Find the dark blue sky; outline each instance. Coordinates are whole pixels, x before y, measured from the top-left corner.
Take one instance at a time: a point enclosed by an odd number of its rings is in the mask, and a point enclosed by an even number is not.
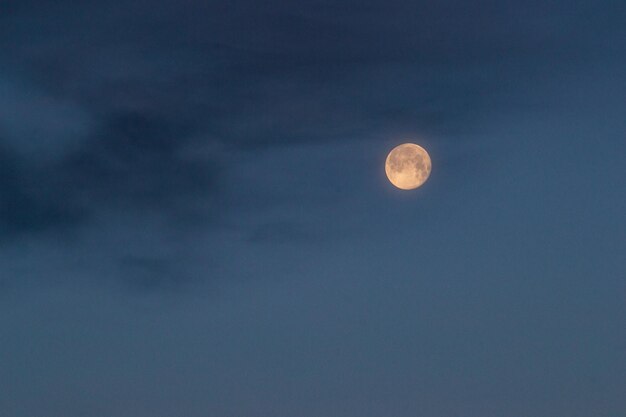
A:
[[[112,0],[0,1],[0,416],[12,417],[616,417],[626,415],[626,110],[626,12],[621,1],[399,1]],[[383,162],[391,147],[410,140],[430,150],[433,173],[424,187],[409,193],[392,188],[384,176]]]

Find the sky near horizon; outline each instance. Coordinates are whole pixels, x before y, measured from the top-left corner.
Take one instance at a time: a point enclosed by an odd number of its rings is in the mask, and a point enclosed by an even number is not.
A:
[[[388,1],[112,0],[60,1],[7,0],[0,2],[0,415],[14,417],[613,417],[626,415],[626,30],[626,10],[619,1]],[[414,192],[395,189],[385,177],[384,162],[389,150],[403,142],[416,142],[428,150],[433,166],[429,180]]]

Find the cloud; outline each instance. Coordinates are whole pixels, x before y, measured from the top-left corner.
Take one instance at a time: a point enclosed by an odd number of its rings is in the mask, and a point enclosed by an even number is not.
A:
[[[224,7],[221,2],[187,1],[181,4],[163,0],[153,1],[147,9],[144,1],[106,2],[92,0],[78,4],[65,1],[27,6],[14,4],[1,29],[3,51],[0,60],[54,98],[69,103],[95,118],[102,127],[114,114],[143,113],[172,120],[185,129],[189,125],[205,134],[205,139],[233,147],[261,147],[300,142],[338,141],[346,137],[376,138],[389,132],[418,128],[439,131],[467,125],[480,113],[493,107],[493,96],[525,77],[532,77],[557,62],[565,66],[582,56],[587,45],[581,44],[579,27],[583,12],[564,14],[567,4],[553,1],[549,8],[542,2],[480,2],[471,6],[458,0],[430,3],[362,1],[358,6],[344,2],[315,1],[297,5],[285,1],[262,6],[248,0],[237,0]]]
[[[33,164],[31,160],[6,148],[0,154],[2,161],[2,174],[0,178],[0,191],[3,195],[0,216],[0,223],[5,224],[5,236],[17,233],[39,232],[58,227],[75,226],[95,213],[104,210],[146,210],[171,215],[187,210],[199,199],[208,198],[214,190],[215,166],[210,160],[194,158],[192,153],[183,154],[184,147],[189,145],[189,130],[166,121],[143,114],[124,114],[109,117],[98,129],[94,137],[85,137],[81,145],[66,152],[62,157],[49,161]]]
[[[424,126],[435,129],[445,129],[485,105],[484,98],[538,64],[552,62],[578,47],[573,32],[579,17],[554,13],[546,19],[544,3],[527,4],[482,2],[471,7],[458,0],[425,4],[364,2],[355,8],[343,2],[314,2],[296,5],[283,1],[261,8],[248,1],[235,1],[224,7],[218,2],[185,1],[184,6],[161,0],[146,10],[144,2],[137,0],[123,3],[90,1],[82,3],[60,2],[38,8],[18,7],[2,30],[4,59],[53,95],[79,104],[93,114],[108,117],[109,113],[146,112],[198,126],[213,138],[232,146],[262,146],[303,141],[337,140],[349,133],[376,135],[391,129]],[[20,35],[26,29],[32,33],[27,38]]]
[[[1,238],[4,240],[25,233],[36,233],[58,228],[73,226],[82,219],[83,213],[76,207],[67,206],[61,196],[42,186],[40,180],[46,178],[36,171],[29,171],[22,162],[20,157],[6,149],[0,149],[0,205],[0,222],[3,232]]]
[[[243,172],[242,155],[308,144],[333,147],[349,140],[365,144],[418,133],[440,137],[439,150],[453,149],[446,157],[458,159],[458,141],[467,140],[504,110],[523,106],[525,98],[516,91],[574,70],[588,54],[604,46],[597,36],[589,36],[588,6],[573,8],[567,2],[482,2],[470,5],[459,0],[426,3],[365,1],[355,5],[345,1],[277,2],[263,6],[251,0],[221,2],[188,0],[184,2],[131,0],[127,2],[90,0],[83,2],[8,1],[0,20],[0,146],[0,223],[5,244],[18,237],[81,230],[103,219],[158,216],[160,226],[202,231],[208,223],[219,229],[220,216],[235,211],[248,217],[240,226],[251,239],[305,240],[302,231],[274,218],[270,221],[245,206],[254,201],[267,208],[275,202],[277,183],[252,185],[236,182],[251,177]],[[611,33],[615,33],[617,2],[592,15]],[[294,197],[319,202],[319,196],[303,194]],[[257,176],[273,182],[273,176]]]
[[[194,131],[188,126],[180,126],[175,122],[147,114],[130,113],[109,116],[99,129],[96,137],[86,142],[82,148],[67,155],[57,166],[57,171],[62,174],[73,190],[98,204],[123,204],[130,201],[140,206],[154,206],[174,208],[186,197],[211,192],[213,176],[213,167],[210,161],[193,159],[191,154],[183,155],[183,151],[190,143],[190,136]]]

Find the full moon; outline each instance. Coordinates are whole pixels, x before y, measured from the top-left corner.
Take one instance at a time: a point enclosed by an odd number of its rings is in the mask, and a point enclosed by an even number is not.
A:
[[[430,174],[432,166],[430,157],[426,150],[420,146],[412,143],[405,143],[394,148],[387,157],[385,165],[385,171],[388,178],[391,183],[398,188],[404,190],[411,190],[419,187],[425,183]]]

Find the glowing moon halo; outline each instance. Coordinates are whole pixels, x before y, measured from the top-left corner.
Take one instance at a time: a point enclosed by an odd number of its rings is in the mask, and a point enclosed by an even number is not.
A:
[[[429,176],[432,168],[432,165],[430,157],[426,150],[420,146],[412,143],[405,143],[393,148],[387,157],[385,165],[385,171],[388,178],[391,183],[398,188],[404,190],[411,190],[419,187],[425,183]]]

